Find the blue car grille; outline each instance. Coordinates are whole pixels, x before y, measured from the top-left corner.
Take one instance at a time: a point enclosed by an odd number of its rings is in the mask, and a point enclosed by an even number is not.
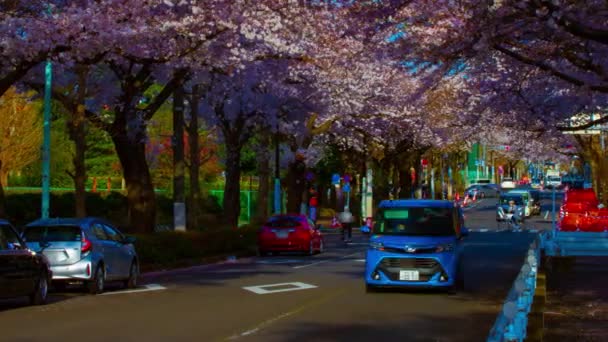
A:
[[[418,254],[433,253],[435,252],[437,248],[436,247],[430,248],[417,248],[412,252],[408,252],[405,248],[387,247],[385,245],[384,250],[385,251],[393,253],[414,254]]]
[[[383,272],[390,279],[394,281],[399,281],[399,270],[409,269],[411,270],[415,269],[419,271],[419,281],[424,282],[428,281],[437,273],[443,271],[443,269],[437,260],[430,258],[385,258],[378,264],[377,269]]]

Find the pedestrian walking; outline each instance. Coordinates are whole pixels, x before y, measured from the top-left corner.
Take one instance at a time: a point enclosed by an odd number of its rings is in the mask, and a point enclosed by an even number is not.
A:
[[[354,221],[354,218],[352,214],[348,208],[345,208],[344,211],[339,214],[339,220],[342,226],[342,240],[346,242],[351,242],[352,240],[352,225]]]
[[[317,195],[317,192],[314,190],[311,191],[311,196],[309,202],[309,218],[316,224],[318,200]]]

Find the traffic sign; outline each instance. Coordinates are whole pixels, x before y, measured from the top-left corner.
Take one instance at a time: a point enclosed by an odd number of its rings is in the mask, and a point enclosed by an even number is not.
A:
[[[332,175],[332,184],[335,185],[339,185],[340,183],[340,178],[341,178],[339,174],[338,175],[337,173]]]
[[[351,187],[350,183],[345,183],[343,187],[343,191],[345,192],[349,192],[351,191]]]

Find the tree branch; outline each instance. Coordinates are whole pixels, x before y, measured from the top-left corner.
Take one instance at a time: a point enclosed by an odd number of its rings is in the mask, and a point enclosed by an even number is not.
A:
[[[74,102],[72,98],[64,94],[54,87],[52,89],[52,97],[61,103],[65,108],[71,112],[76,112],[78,104]],[[89,110],[85,109],[85,115],[87,119],[97,127],[111,134],[111,125],[101,119],[99,115]],[[44,93],[45,86],[43,83],[25,82],[26,85],[40,93]]]
[[[151,119],[156,112],[162,105],[171,95],[178,84],[180,84],[189,72],[187,69],[178,69],[174,74],[173,78],[164,86],[162,90],[155,98],[153,102],[144,109],[144,119],[147,121]]]
[[[554,67],[547,63],[543,61],[535,60],[531,58],[509,49],[499,44],[495,44],[493,48],[497,50],[508,56],[513,58],[521,62],[538,68],[549,73],[554,76],[567,82],[577,86],[583,86],[588,85],[591,90],[600,92],[604,93],[608,93],[608,85],[589,85],[585,82],[573,76],[558,70]]]
[[[562,27],[568,32],[576,36],[586,39],[592,40],[602,44],[608,45],[608,30],[602,29],[594,28],[587,26],[582,23],[571,18],[566,15],[560,15],[558,18],[557,23]],[[545,6],[551,10],[550,14],[561,11],[560,7],[551,1],[545,0],[542,2],[542,6]]]

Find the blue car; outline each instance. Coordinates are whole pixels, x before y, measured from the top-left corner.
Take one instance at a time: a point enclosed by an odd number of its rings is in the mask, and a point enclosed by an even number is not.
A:
[[[463,238],[469,234],[464,225],[464,218],[461,208],[450,201],[434,200],[385,200],[380,203],[373,229],[366,257],[365,281],[368,293],[379,287],[401,287],[405,288],[424,287],[443,288],[453,292],[462,287],[464,282],[463,278],[461,257],[463,249]]]

